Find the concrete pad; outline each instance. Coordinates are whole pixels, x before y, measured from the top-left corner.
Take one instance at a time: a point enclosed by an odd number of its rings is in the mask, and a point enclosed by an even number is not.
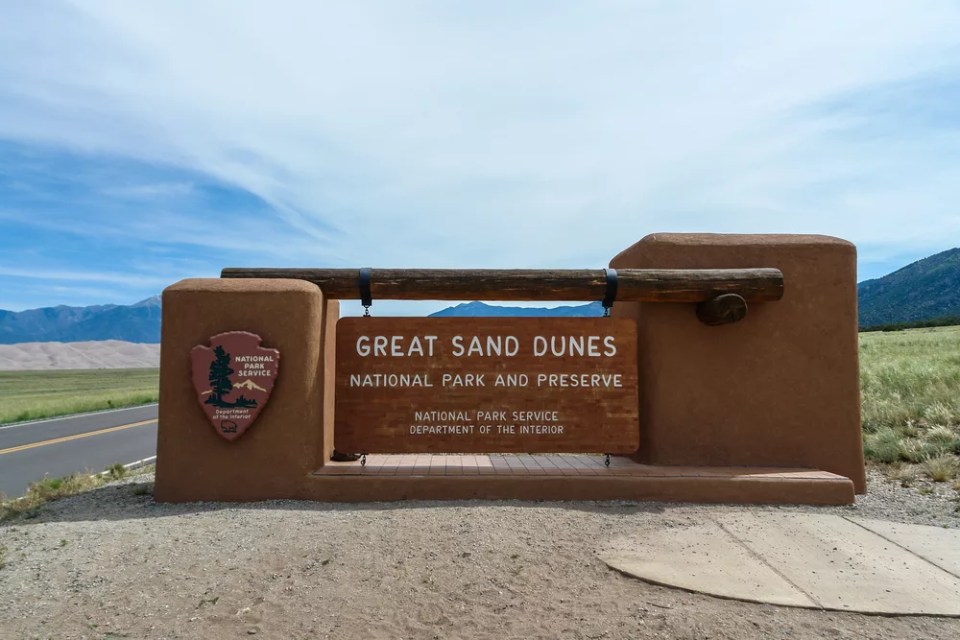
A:
[[[934,527],[858,521],[832,515],[738,511],[719,514],[713,520],[681,528],[654,528],[630,539],[618,539],[599,555],[612,568],[648,581],[729,598],[783,605],[868,613],[960,616],[960,579],[952,573],[960,548],[960,531],[949,531]]]
[[[687,526],[658,527],[635,538],[623,538],[612,541],[599,556],[606,564],[624,573],[658,584],[707,593],[728,598],[801,607],[816,607],[816,603],[780,576],[770,567],[737,542],[716,523],[709,520]]]
[[[934,527],[923,527],[918,531],[918,526],[857,518],[848,519],[897,544],[960,579],[960,532],[954,529],[946,529]]]
[[[900,613],[960,615],[960,580],[901,547],[842,517],[816,514],[759,514],[742,513],[723,516],[717,519],[723,527],[824,608],[875,613]],[[930,527],[916,527],[921,531]]]

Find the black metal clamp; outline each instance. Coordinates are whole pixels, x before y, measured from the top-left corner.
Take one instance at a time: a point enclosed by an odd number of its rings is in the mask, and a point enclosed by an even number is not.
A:
[[[369,268],[361,268],[359,271],[359,281],[358,281],[361,303],[364,308],[364,317],[370,317],[369,309],[372,305],[371,282],[371,274],[372,270]]]
[[[609,317],[611,309],[615,301],[618,287],[618,278],[616,269],[609,268],[604,270],[606,281],[606,290],[602,305],[604,309],[604,317]]]

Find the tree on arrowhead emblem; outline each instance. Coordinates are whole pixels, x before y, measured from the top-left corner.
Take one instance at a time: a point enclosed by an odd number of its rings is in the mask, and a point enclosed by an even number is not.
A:
[[[230,366],[230,354],[225,352],[222,346],[218,345],[214,350],[215,358],[210,364],[209,373],[209,380],[212,392],[206,401],[207,404],[212,404],[216,406],[225,407],[231,406],[231,404],[223,400],[223,396],[231,392],[233,386],[230,376],[235,372]]]

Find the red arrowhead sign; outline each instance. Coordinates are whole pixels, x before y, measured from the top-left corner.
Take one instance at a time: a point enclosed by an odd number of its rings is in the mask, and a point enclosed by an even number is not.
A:
[[[218,434],[230,442],[239,438],[254,422],[268,401],[277,377],[279,366],[279,350],[261,347],[262,337],[249,332],[234,331],[218,334],[209,339],[209,346],[198,345],[191,350],[193,382],[198,395],[198,400]]]

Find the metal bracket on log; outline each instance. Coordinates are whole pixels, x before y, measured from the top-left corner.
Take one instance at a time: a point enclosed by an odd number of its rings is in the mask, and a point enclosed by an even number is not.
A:
[[[602,301],[602,306],[604,310],[603,317],[609,317],[612,308],[617,296],[618,282],[618,275],[615,269],[610,268],[604,270],[606,281],[606,289],[604,297]]]
[[[370,295],[379,299],[434,300],[560,301],[604,299],[609,287],[606,270],[507,270],[485,269],[376,269],[376,277],[372,278]],[[697,303],[697,317],[709,326],[736,322],[745,316],[748,302],[767,302],[779,300],[783,294],[784,284],[782,271],[772,268],[750,268],[746,269],[618,269],[616,299],[625,302]],[[225,268],[220,275],[224,278],[273,278],[300,279],[315,283],[330,299],[357,299],[357,269],[268,268]]]

